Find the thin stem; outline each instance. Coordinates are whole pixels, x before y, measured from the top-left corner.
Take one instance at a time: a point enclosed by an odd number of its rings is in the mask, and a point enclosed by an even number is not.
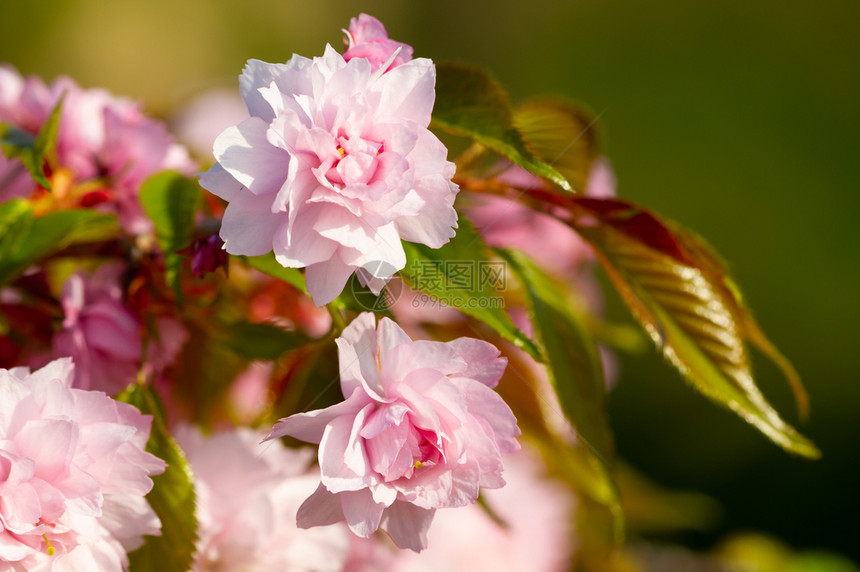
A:
[[[338,333],[342,332],[347,325],[337,302],[333,302],[326,305],[328,311],[332,318],[332,327]]]

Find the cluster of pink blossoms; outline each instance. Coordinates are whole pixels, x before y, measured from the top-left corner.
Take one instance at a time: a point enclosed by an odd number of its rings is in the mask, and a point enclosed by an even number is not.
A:
[[[33,76],[24,77],[9,65],[0,67],[0,122],[33,136],[41,130],[57,105],[61,104],[54,151],[49,156],[44,169],[54,185],[50,194],[41,189],[20,160],[0,154],[0,202],[21,197],[45,203],[43,209],[90,208],[116,215],[124,233],[131,235],[150,233],[153,228],[138,199],[141,185],[149,176],[170,169],[191,175],[196,169],[185,148],[176,142],[162,123],[146,116],[136,102],[110,94],[104,89],[83,89],[70,78],[61,77],[48,84]],[[75,386],[115,394],[134,380],[145,357],[150,368],[160,369],[172,361],[186,337],[185,331],[175,319],[167,316],[154,316],[156,339],[143,356],[143,323],[125,303],[119,277],[127,267],[119,262],[105,264],[93,273],[77,272],[65,281],[60,301],[64,316],[61,329],[48,340],[49,350],[40,352],[24,351],[25,362],[32,366],[42,365],[51,358],[70,356],[76,361]],[[23,328],[18,318],[9,322],[12,331]],[[3,294],[14,300],[17,295],[8,288]]]
[[[102,393],[72,388],[73,363],[62,358],[31,374],[26,368],[0,369],[0,562],[10,563],[11,570],[42,570],[65,571],[85,570],[118,571],[128,566],[126,552],[142,545],[142,534],[160,534],[160,523],[144,497],[152,487],[151,476],[163,472],[165,463],[143,450],[149,436],[151,419],[129,405],[114,401]]]
[[[182,129],[216,161],[200,177],[186,149],[135,103],[63,77],[49,83],[0,66],[0,572],[119,572],[144,562],[170,570],[280,572],[534,571],[636,567],[650,558],[615,548],[619,498],[662,511],[678,508],[669,496],[613,477],[610,428],[597,408],[614,367],[608,350],[596,364],[600,342],[634,346],[625,330],[592,318],[602,303],[590,267],[598,258],[646,331],[676,333],[656,342],[696,387],[740,414],[782,447],[811,458],[820,452],[776,415],[751,381],[742,345],[753,342],[788,375],[803,414],[806,398],[791,367],[759,331],[714,253],[695,235],[628,201],[613,200],[615,179],[608,161],[600,157],[587,112],[564,100],[536,100],[511,109],[502,90],[480,70],[440,66],[439,128],[474,141],[454,164],[444,144],[429,129],[436,96],[436,66],[389,36],[380,21],[363,13],[349,22],[343,54],[328,45],[320,57],[292,56],[285,64],[248,60],[233,100],[211,93],[187,115]],[[468,232],[435,257],[424,247],[409,265],[412,300],[378,295],[415,249],[404,241],[439,250],[456,236],[459,209],[469,219]],[[353,278],[377,295],[372,308],[399,321],[367,312],[365,292],[342,292]],[[570,195],[536,173],[566,176],[586,197]],[[710,367],[731,381],[732,392],[708,390]],[[600,526],[577,539],[573,524],[594,516]],[[572,357],[556,351],[573,333],[578,340]],[[597,446],[581,441],[579,421],[588,425]],[[590,499],[573,518],[578,489]],[[515,412],[533,434],[522,440]],[[318,446],[295,449],[284,436]],[[482,330],[492,342],[466,337]],[[680,303],[671,294],[697,291]],[[726,367],[724,345],[735,358]]]
[[[71,78],[62,77],[47,85],[37,77],[22,77],[13,67],[0,65],[0,120],[32,135],[36,135],[62,98],[62,105],[56,143],[57,164],[52,166],[63,172],[61,188],[55,190],[55,195],[70,194],[74,196],[58,197],[71,206],[94,207],[117,215],[122,226],[130,235],[151,231],[151,223],[144,213],[138,200],[140,185],[151,175],[170,168],[187,174],[194,173],[195,167],[184,147],[176,143],[163,124],[144,115],[138,105],[132,101],[114,96],[102,89],[82,89]],[[30,197],[39,187],[18,159],[9,159],[0,153],[0,200]]]
[[[207,437],[194,427],[183,425],[173,432],[193,468],[197,498],[198,533],[197,550],[191,569],[200,572],[223,570],[253,570],[257,572],[408,572],[441,570],[487,572],[560,572],[567,569],[573,548],[571,544],[573,495],[567,488],[541,474],[544,469],[533,451],[527,450],[504,456],[507,485],[503,489],[483,490],[482,496],[500,522],[495,521],[482,507],[475,505],[437,513],[428,535],[428,548],[420,553],[399,549],[376,536],[366,539],[350,534],[345,522],[302,530],[296,526],[296,510],[319,483],[319,469],[309,467],[313,454],[310,448],[288,449],[276,440],[259,447],[260,434],[246,428],[220,430]]]
[[[265,462],[250,447],[260,436],[246,429],[204,440],[196,429],[180,429],[175,433],[195,471],[199,526],[193,570],[254,565],[259,570],[358,568],[358,557],[376,531],[384,530],[399,548],[426,549],[430,524],[439,509],[473,506],[481,490],[503,487],[503,454],[518,452],[520,431],[512,411],[494,390],[508,362],[492,344],[463,336],[448,343],[413,340],[393,321],[366,313],[354,318],[337,340],[343,401],[331,407],[282,418],[265,439],[287,435],[319,445],[319,476],[308,471],[308,452],[288,451],[278,442]],[[348,49],[342,56],[329,46],[321,58],[295,56],[283,65],[250,60],[240,79],[240,91],[252,117],[224,131],[213,144],[217,163],[200,177],[201,186],[229,202],[219,229],[226,253],[248,255],[274,254],[280,265],[305,269],[306,288],[318,306],[336,299],[353,272],[376,293],[406,262],[402,239],[438,248],[454,237],[457,221],[454,164],[447,160],[447,149],[428,129],[435,96],[435,67],[429,59],[412,59],[412,47],[389,39],[379,21],[362,14],[347,30]],[[144,451],[152,419],[100,392],[118,393],[142,371],[148,379],[173,361],[193,329],[153,312],[148,322],[132,308],[126,272],[141,261],[99,261],[65,275],[52,319],[61,329],[50,336],[49,350],[30,359],[31,364],[66,355],[32,374],[20,368],[0,371],[0,560],[16,570],[119,570],[128,565],[127,551],[139,547],[142,534],[159,534],[160,524],[144,497],[164,463]],[[34,136],[63,97],[55,156],[50,157],[46,173],[55,185],[51,208],[94,207],[117,215],[127,236],[153,231],[136,197],[145,178],[164,169],[192,170],[186,151],[172,140],[162,125],[143,116],[135,105],[98,90],[83,90],[65,77],[49,85],[0,67],[0,120]],[[1,158],[0,199],[46,197],[19,160]],[[210,235],[191,246],[191,269],[201,276],[223,264],[217,236]],[[182,416],[181,407],[167,399],[166,410]],[[44,281],[51,268],[33,268]],[[235,464],[223,467],[226,452]]]
[[[359,276],[377,293],[391,275],[406,265],[401,239],[439,248],[453,236],[457,218],[453,203],[458,187],[451,182],[455,166],[447,160],[447,149],[428,129],[435,96],[435,67],[430,59],[410,59],[400,44],[379,37],[385,31],[377,21],[367,17],[353,22],[349,32],[353,44],[345,57],[328,46],[323,56],[311,59],[295,55],[285,64],[272,64],[250,59],[239,81],[251,118],[226,130],[214,142],[215,165],[199,179],[205,189],[230,202],[222,220],[221,235],[228,253],[254,256],[273,251],[278,262],[285,267],[306,268],[307,289],[318,306],[337,298],[352,273],[360,269]]]

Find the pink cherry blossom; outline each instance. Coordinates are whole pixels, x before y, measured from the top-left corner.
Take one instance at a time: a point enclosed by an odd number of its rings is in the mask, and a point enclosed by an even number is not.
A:
[[[96,206],[100,210],[116,214],[125,230],[133,235],[151,231],[151,223],[144,213],[138,199],[139,187],[148,177],[162,170],[173,169],[190,175],[195,169],[186,149],[173,141],[163,124],[144,115],[136,102],[117,97],[102,89],[83,89],[68,77],[60,77],[48,85],[35,76],[24,78],[10,65],[0,66],[0,119],[35,136],[62,96],[63,100],[56,143],[57,167],[68,172],[73,182],[83,188],[77,206]],[[10,181],[0,177],[0,199],[29,196],[36,188],[36,183],[26,174],[27,185],[19,178]],[[0,172],[9,168],[0,164]],[[20,166],[20,161],[14,159],[13,164]]]
[[[120,571],[128,565],[126,553],[142,544],[142,534],[160,534],[160,522],[144,498],[153,485],[150,476],[164,471],[164,463],[144,450],[150,431],[151,417],[143,415],[132,406],[112,400],[101,392],[72,389],[73,361],[61,358],[32,373],[25,368],[0,369],[0,551],[0,562],[8,563],[4,570],[44,570],[63,571],[86,570]]]
[[[382,71],[387,71],[412,59],[413,48],[406,44],[389,39],[386,30],[381,22],[372,16],[362,13],[359,17],[351,19],[349,29],[345,31],[348,49],[344,54],[344,59],[348,61],[354,58],[366,58],[371,62],[372,68],[375,71],[387,63],[391,56],[396,55],[393,61]]]
[[[0,69],[0,122],[5,122],[31,134],[36,134],[58,99],[60,93],[46,85],[42,80],[34,76],[22,77],[18,71],[9,64],[1,64]]]
[[[227,128],[240,122],[247,118],[248,112],[243,100],[234,89],[216,88],[204,92],[197,95],[170,116],[170,124],[178,139],[188,146],[194,154],[211,162],[211,154],[214,142],[218,135]]]
[[[215,141],[214,154],[218,163],[200,177],[201,186],[229,202],[222,222],[221,235],[230,254],[259,255],[272,251],[284,267],[306,268],[307,289],[318,306],[329,302],[339,295],[351,273],[361,268],[364,280],[377,292],[394,272],[406,266],[401,239],[439,248],[453,236],[457,218],[453,203],[458,187],[450,181],[455,171],[444,145],[427,129],[435,96],[435,67],[429,59],[415,59],[384,73],[374,72],[367,58],[353,58],[348,62],[329,46],[324,56],[310,59],[295,55],[285,65],[249,60],[239,84],[252,118],[224,131]]]
[[[100,390],[112,394],[118,393],[135,380],[140,369],[143,346],[143,328],[139,320],[124,303],[120,279],[125,266],[121,263],[110,263],[100,266],[92,275],[81,271],[69,277],[64,284],[61,301],[65,316],[62,330],[55,335],[53,342],[53,357],[71,356],[76,362],[74,382],[75,387]],[[160,316],[153,319],[158,338],[150,340],[147,356],[148,367],[160,370],[166,367],[174,360],[188,335],[179,322],[167,316]]]
[[[319,443],[321,482],[316,492],[305,501],[298,513],[298,525],[303,528],[345,521],[356,535],[367,538],[380,527],[387,532],[398,546],[419,551],[427,546],[427,532],[436,509],[466,506],[476,501],[479,489],[503,487],[501,453],[519,450],[515,436],[521,434],[511,410],[494,391],[507,362],[491,344],[471,338],[460,338],[450,342],[413,341],[392,321],[384,317],[376,327],[374,314],[364,313],[354,320],[338,339],[341,389],[347,400],[326,409],[297,414],[281,420],[267,438],[289,435],[308,442]]]
[[[318,473],[308,469],[313,456],[311,449],[291,450],[276,442],[260,445],[261,435],[247,428],[223,431],[205,438],[193,426],[180,426],[175,433],[175,438],[185,452],[194,472],[199,526],[197,548],[192,571],[251,570],[257,572],[338,572],[342,568],[349,545],[349,536],[345,526],[329,527],[307,530],[296,528],[295,513],[303,499],[314,490],[318,481]]]

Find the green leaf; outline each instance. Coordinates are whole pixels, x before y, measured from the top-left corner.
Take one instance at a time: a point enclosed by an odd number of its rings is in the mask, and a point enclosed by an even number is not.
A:
[[[166,270],[165,280],[174,290],[177,299],[181,304],[182,296],[179,272],[185,257],[177,252],[187,246],[191,241],[194,222],[194,214],[201,195],[200,188],[196,181],[174,171],[166,171],[153,176],[143,183],[139,197],[144,210],[153,223],[156,231],[156,239],[164,254]]]
[[[576,192],[583,192],[586,186],[591,165],[597,154],[597,137],[594,127],[596,118],[582,108],[569,101],[559,98],[542,97],[526,101],[515,109],[513,116],[513,124],[521,133],[528,148],[544,161],[558,170],[571,184]]]
[[[500,250],[499,253],[518,277],[525,293],[536,337],[545,354],[547,373],[565,417],[569,420],[576,432],[578,440],[586,447],[584,463],[592,468],[578,473],[592,475],[588,490],[591,497],[605,505],[616,520],[611,529],[619,542],[622,534],[623,524],[621,518],[620,501],[612,473],[614,449],[612,433],[606,413],[606,384],[598,347],[584,326],[569,309],[569,305],[561,294],[563,290],[556,284],[522,253]]]
[[[716,402],[732,410],[786,450],[810,458],[817,458],[821,454],[814,444],[781,419],[759,390],[752,375],[745,340],[768,349],[767,342],[741,298],[734,281],[709,247],[699,238],[673,223],[665,223],[653,213],[625,201],[577,198],[570,199],[568,206],[574,213],[574,225],[595,248],[601,262],[627,305],[670,362],[702,393]]]
[[[610,552],[623,545],[625,522],[625,515],[622,509],[617,486],[611,476],[607,475],[606,467],[590,448],[579,444],[571,444],[555,435],[537,436],[524,433],[524,437],[540,452],[552,475],[562,478],[571,485],[578,494],[577,510],[580,519],[586,519],[579,538],[581,549],[591,552],[602,553]]]
[[[275,389],[277,399],[273,409],[273,420],[297,413],[327,408],[343,401],[344,397],[341,387],[337,347],[330,338],[313,342],[301,347],[291,358],[291,366],[281,385]]]
[[[18,255],[20,248],[24,246],[34,219],[32,207],[25,201],[21,199],[15,199],[0,205],[0,268],[5,266]]]
[[[54,150],[63,100],[62,96],[35,137],[8,123],[0,123],[0,147],[5,155],[9,158],[18,158],[27,169],[36,183],[47,190],[51,190],[51,184],[44,172],[44,164],[47,157]]]
[[[29,133],[22,130],[9,123],[4,122],[0,122],[0,145],[3,149],[5,155],[10,158],[17,157],[22,153],[34,148],[35,137]]]
[[[522,136],[514,125],[511,107],[506,94],[497,83],[484,72],[476,68],[460,64],[444,64],[437,64],[436,98],[433,113],[432,125],[454,134],[466,136],[507,158],[530,172],[553,182],[563,189],[570,191],[571,185],[560,172],[536,156],[526,145]]]
[[[32,211],[27,205],[25,214],[22,206],[9,207],[7,202],[0,209],[13,209],[20,217],[14,228],[2,233],[0,240],[0,285],[8,283],[27,268],[44,258],[74,244],[98,241],[113,235],[117,227],[115,216],[84,209],[56,211],[37,218],[32,218]],[[0,213],[0,230],[3,230],[3,217]]]
[[[167,462],[167,468],[164,473],[153,478],[154,486],[146,498],[162,522],[162,536],[146,536],[144,546],[129,554],[131,572],[156,570],[175,571],[189,570],[193,557],[197,535],[196,501],[192,470],[183,452],[170,436],[167,430],[162,409],[157,396],[151,388],[137,384],[121,395],[119,399],[136,407],[145,414],[153,415],[152,429],[146,450]]]
[[[49,154],[53,152],[57,138],[63,101],[65,97],[65,92],[57,102],[48,118],[41,126],[36,136],[33,146],[34,156],[38,163],[38,170],[42,174],[42,165]],[[50,189],[50,186],[44,188]]]
[[[670,227],[682,240],[685,246],[700,263],[705,270],[723,284],[725,293],[734,301],[735,314],[738,319],[742,337],[772,360],[783,373],[794,395],[799,415],[802,420],[808,419],[810,406],[808,396],[798,373],[790,362],[773,344],[763,332],[746,305],[739,287],[731,276],[724,261],[704,239],[690,230],[675,226],[669,223]]]
[[[266,253],[268,254],[252,257],[246,256],[241,257],[245,263],[259,271],[288,283],[307,294],[304,276],[299,269],[283,267],[280,263],[278,263],[273,252]]]
[[[525,293],[537,341],[541,344],[546,358],[546,368],[564,414],[574,427],[580,440],[593,450],[606,466],[610,466],[613,453],[613,439],[606,412],[605,396],[606,384],[599,351],[594,340],[588,333],[585,327],[572,313],[558,286],[521,252],[498,250],[500,255],[519,278]]]
[[[407,260],[406,266],[399,274],[413,290],[427,294],[434,303],[439,301],[485,323],[507,340],[528,353],[539,362],[544,360],[542,353],[532,340],[517,328],[503,308],[504,301],[501,295],[504,285],[496,279],[504,279],[504,269],[501,263],[489,260],[485,253],[486,247],[475,229],[462,215],[456,236],[438,250],[419,244],[403,242]],[[502,275],[493,275],[501,269]]]
[[[719,503],[710,497],[700,493],[669,489],[651,481],[631,467],[622,463],[616,470],[617,479],[623,500],[624,513],[631,529],[641,532],[663,534],[687,530],[706,532],[714,530],[719,523],[721,515]]]
[[[73,209],[53,212],[35,219],[28,241],[26,251],[30,257],[40,257],[75,244],[101,241],[111,237],[116,231],[118,227],[116,218],[112,215],[85,209]]]
[[[391,279],[378,295],[374,294],[368,286],[362,286],[357,274],[353,272],[340,296],[333,302],[335,308],[359,313],[368,311],[372,311],[379,317],[383,316],[395,319],[390,309],[391,305],[396,302],[403,288],[402,284],[397,278]]]
[[[218,340],[231,350],[249,360],[275,361],[287,352],[310,341],[305,335],[285,330],[273,324],[238,321],[224,326],[218,335]]]
[[[203,427],[208,427],[219,414],[218,408],[226,403],[226,393],[235,379],[249,364],[249,360],[238,353],[239,350],[228,351],[222,338],[229,335],[222,323],[210,320],[199,322],[188,321],[184,324],[189,336],[173,364],[173,379],[183,379],[184,383],[174,385],[172,389],[178,400],[186,405],[192,420]]]

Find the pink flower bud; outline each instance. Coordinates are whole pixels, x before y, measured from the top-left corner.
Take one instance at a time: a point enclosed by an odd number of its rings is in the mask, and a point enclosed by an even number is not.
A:
[[[406,44],[389,39],[386,31],[382,23],[374,17],[361,13],[359,17],[351,19],[349,29],[345,31],[346,35],[347,49],[343,56],[346,61],[356,58],[366,58],[371,62],[372,68],[375,71],[388,62],[388,67],[383,71],[388,71],[411,60],[413,53],[413,48]],[[389,59],[396,54],[394,60],[389,63]]]
[[[208,236],[200,238],[192,242],[192,244],[178,252],[191,256],[192,260],[191,264],[193,273],[199,277],[203,277],[207,273],[213,272],[219,268],[226,265],[228,260],[227,252],[223,248],[224,242],[216,232]]]

